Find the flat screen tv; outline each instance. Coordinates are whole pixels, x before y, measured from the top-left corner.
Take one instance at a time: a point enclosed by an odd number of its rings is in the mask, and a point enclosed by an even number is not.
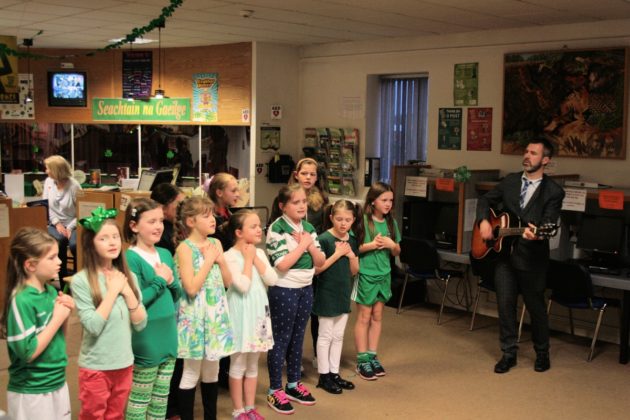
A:
[[[48,105],[52,107],[87,107],[87,77],[86,72],[76,71],[48,71]]]

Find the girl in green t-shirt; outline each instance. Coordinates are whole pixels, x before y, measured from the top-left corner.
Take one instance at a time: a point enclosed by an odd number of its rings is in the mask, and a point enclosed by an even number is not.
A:
[[[359,279],[353,291],[353,298],[357,304],[358,314],[355,326],[355,342],[358,354],[357,371],[360,377],[366,380],[374,380],[386,374],[377,357],[377,349],[382,327],[382,316],[384,305],[391,297],[391,274],[390,257],[400,255],[400,234],[392,212],[394,200],[394,194],[391,186],[385,183],[377,182],[370,187],[365,200],[364,209],[365,238],[359,238],[360,264]]]
[[[70,419],[71,415],[69,394],[65,376],[67,360],[64,332],[68,318],[74,306],[74,301],[70,296],[55,290],[48,282],[59,275],[62,261],[58,258],[58,243],[51,235],[34,228],[23,228],[18,231],[11,242],[7,270],[7,286],[2,317],[2,337],[7,339],[7,344],[10,361],[7,395],[8,413],[11,419]]]
[[[339,370],[345,329],[351,305],[351,293],[354,276],[359,272],[358,243],[355,237],[361,232],[362,226],[359,206],[347,200],[338,200],[332,205],[327,207],[324,227],[333,226],[318,236],[320,245],[327,258],[323,265],[316,268],[316,272],[319,276],[319,283],[315,293],[313,313],[319,316],[319,338],[317,342],[318,366],[319,380],[317,387],[334,394],[341,394],[343,389],[350,390],[355,388],[352,382],[342,379]]]

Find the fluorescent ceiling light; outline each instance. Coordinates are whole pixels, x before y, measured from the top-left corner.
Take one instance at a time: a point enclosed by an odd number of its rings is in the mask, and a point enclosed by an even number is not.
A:
[[[156,42],[156,40],[148,38],[144,38],[141,37],[137,38],[131,43],[136,45],[145,44]],[[116,39],[111,39],[107,41],[111,43],[116,43],[124,40],[126,38],[114,38]]]

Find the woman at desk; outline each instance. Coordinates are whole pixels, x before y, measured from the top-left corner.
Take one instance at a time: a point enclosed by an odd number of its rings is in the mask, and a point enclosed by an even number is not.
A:
[[[59,243],[59,257],[62,261],[60,275],[60,282],[63,289],[63,278],[68,275],[67,264],[67,250],[69,246],[72,255],[76,257],[76,192],[81,189],[80,185],[72,176],[72,168],[65,158],[56,154],[49,157],[44,161],[48,177],[44,183],[43,198],[48,200],[48,231]]]

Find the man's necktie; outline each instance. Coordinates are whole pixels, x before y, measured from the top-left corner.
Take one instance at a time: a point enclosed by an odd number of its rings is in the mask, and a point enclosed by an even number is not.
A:
[[[533,184],[534,183],[528,180],[523,180],[522,185],[522,187],[520,193],[520,207],[522,210],[525,206],[525,200],[529,186]]]

